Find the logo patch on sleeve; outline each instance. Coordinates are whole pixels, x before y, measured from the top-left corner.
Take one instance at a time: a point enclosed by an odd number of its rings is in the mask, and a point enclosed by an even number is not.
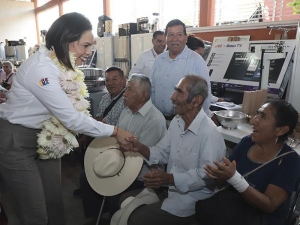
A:
[[[40,87],[41,85],[41,87],[49,84],[49,82],[48,78],[44,78],[40,80],[38,84]]]

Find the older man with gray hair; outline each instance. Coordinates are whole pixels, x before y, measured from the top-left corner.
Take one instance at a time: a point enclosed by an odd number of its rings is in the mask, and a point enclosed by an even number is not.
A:
[[[204,111],[203,104],[208,95],[208,88],[207,83],[202,77],[195,75],[187,75],[182,78],[176,86],[171,98],[175,113],[177,114],[171,123],[165,137],[154,146],[149,148],[132,137],[130,140],[134,146],[133,151],[138,152],[143,155],[149,165],[160,163],[167,164],[167,171],[155,170],[144,175],[143,180],[146,187],[154,188],[158,188],[164,185],[169,187],[168,196],[166,196],[156,203],[141,206],[133,211],[128,221],[128,225],[160,225],[171,224],[184,225],[194,223],[195,203],[199,200],[207,198],[213,195],[215,186],[215,181],[207,176],[205,169],[206,164],[211,164],[215,160],[221,160],[225,153],[225,145],[223,137],[218,131],[216,126]],[[130,192],[124,195],[130,195]]]
[[[119,118],[117,126],[134,134],[143,145],[151,147],[155,145],[164,137],[166,130],[165,118],[162,114],[152,103],[150,98],[151,92],[151,84],[150,80],[147,76],[140,74],[133,74],[128,81],[123,95],[125,107]],[[82,191],[82,198],[84,211],[86,216],[96,216],[99,211],[101,200],[103,197],[92,190],[88,185],[85,177],[81,176],[80,180]],[[138,177],[129,188],[122,193],[115,196],[106,197],[104,210],[108,209],[111,216],[119,209],[119,199],[123,193],[144,187],[143,177],[152,167],[145,162],[140,173],[139,173]]]

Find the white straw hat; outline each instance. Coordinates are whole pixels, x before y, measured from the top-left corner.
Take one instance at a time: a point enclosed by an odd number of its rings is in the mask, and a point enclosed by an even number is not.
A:
[[[139,193],[136,197],[129,197],[123,201],[121,205],[121,209],[116,212],[111,219],[110,225],[127,225],[127,222],[129,217],[134,210],[140,206],[145,205],[151,204],[155,203],[159,201],[159,199],[155,192],[151,189],[149,188],[145,188],[144,190]]]
[[[115,138],[109,137],[111,138],[95,138],[91,143],[87,149],[85,154],[84,163],[86,176],[89,183],[93,190],[100,194],[104,196],[112,196],[120,193],[127,189],[134,181],[137,177],[140,172],[143,162],[143,157],[139,153],[127,152],[123,153],[117,148],[119,147]]]

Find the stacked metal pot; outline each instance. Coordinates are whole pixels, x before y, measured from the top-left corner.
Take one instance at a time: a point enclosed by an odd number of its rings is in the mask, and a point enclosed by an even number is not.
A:
[[[87,86],[89,92],[97,92],[102,91],[105,87],[105,80],[102,73],[103,73],[102,69],[98,68],[80,68],[83,72],[85,76],[85,82]]]

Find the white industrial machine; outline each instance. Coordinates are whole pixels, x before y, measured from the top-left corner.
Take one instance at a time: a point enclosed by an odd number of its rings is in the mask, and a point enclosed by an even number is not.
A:
[[[106,69],[114,64],[113,44],[114,39],[112,36],[108,36],[110,37],[99,37],[95,38],[96,42],[97,58],[96,68],[101,68],[102,70],[106,70]]]
[[[131,68],[135,63],[137,59],[142,52],[147,50],[153,47],[152,40],[153,33],[142,33],[140,34],[134,34],[130,36],[119,36],[99,37],[95,38],[96,43],[97,55],[97,62],[96,67],[105,70],[109,67],[113,65],[118,66],[123,69],[125,75],[128,75]]]

